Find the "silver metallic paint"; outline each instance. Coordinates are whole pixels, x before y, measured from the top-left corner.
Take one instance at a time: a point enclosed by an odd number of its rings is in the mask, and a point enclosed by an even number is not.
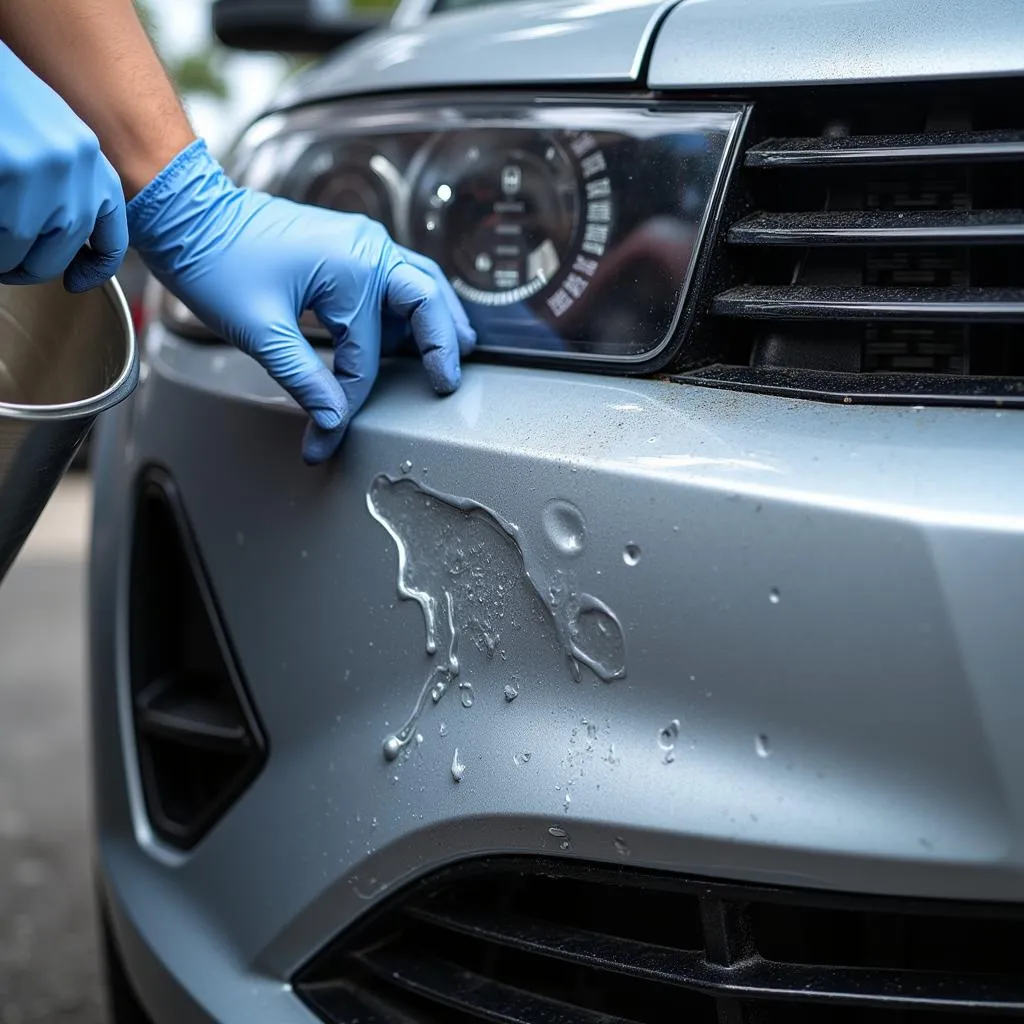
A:
[[[307,955],[404,881],[465,855],[523,851],[615,862],[623,839],[636,866],[856,891],[990,899],[1024,899],[1024,694],[1014,669],[1024,660],[1024,637],[1015,620],[1024,602],[1024,417],[999,411],[831,406],[684,386],[467,364],[462,390],[445,401],[431,396],[415,363],[390,366],[334,465],[308,470],[297,457],[303,421],[256,365],[235,351],[188,343],[156,330],[147,383],[128,408],[104,421],[98,450],[92,622],[97,802],[104,877],[158,1022],[311,1020],[283,985]],[[503,677],[478,686],[474,707],[427,711],[414,757],[397,769],[382,758],[380,737],[403,719],[424,678],[423,627],[418,608],[397,599],[395,545],[365,509],[366,487],[407,460],[431,487],[480,500],[528,531],[540,531],[543,506],[553,496],[568,499],[586,515],[588,547],[573,563],[579,579],[613,604],[627,631],[629,677],[611,684],[550,673],[525,636],[509,645],[509,663],[533,680],[512,704],[502,698]],[[163,856],[142,821],[125,722],[124,577],[132,479],[151,460],[168,466],[179,485],[253,696],[269,732],[272,754],[263,775],[189,857]],[[666,765],[658,734],[674,718],[682,722],[674,762]],[[165,1011],[159,994],[179,986],[190,994],[178,1009]],[[468,768],[457,786],[450,769],[454,747]],[[554,824],[570,833],[570,851],[547,831]],[[637,566],[622,560],[628,542],[642,548]],[[600,726],[589,752],[583,718]],[[757,755],[760,734],[770,737],[771,756]]]
[[[855,82],[1009,75],[1024,73],[1024,6],[1017,0],[731,0],[683,0],[664,20],[651,54],[646,84],[653,89],[741,88],[764,85],[796,86],[832,82]]]
[[[281,92],[275,104],[282,107],[345,95],[391,92],[420,87],[543,84],[627,83],[638,81],[650,41],[661,20],[677,0],[524,0],[520,2],[438,14],[423,22],[376,32],[346,48],[328,61],[295,80]]]

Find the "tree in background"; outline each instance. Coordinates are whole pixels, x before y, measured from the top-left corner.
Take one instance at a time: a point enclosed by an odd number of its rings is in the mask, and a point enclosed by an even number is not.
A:
[[[203,95],[225,100],[229,92],[224,72],[224,66],[227,56],[224,49],[214,44],[209,44],[201,50],[181,56],[164,58],[168,72],[182,96]],[[159,34],[154,16],[147,0],[134,0],[140,19],[159,52]]]

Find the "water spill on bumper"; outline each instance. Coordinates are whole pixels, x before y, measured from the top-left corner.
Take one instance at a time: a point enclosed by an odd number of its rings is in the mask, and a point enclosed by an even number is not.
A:
[[[473,650],[484,665],[516,657],[519,643],[531,651],[546,640],[564,655],[574,678],[579,679],[582,664],[607,683],[626,676],[625,633],[609,605],[576,587],[573,574],[537,558],[524,542],[517,527],[477,501],[435,492],[411,478],[380,475],[373,480],[367,495],[368,510],[392,537],[398,550],[398,595],[419,605],[424,619],[426,653],[432,658],[428,673],[406,723],[383,741],[384,757],[393,761],[414,735],[416,722],[429,704],[439,702],[455,682],[465,707],[472,705],[473,682],[460,676]],[[494,677],[508,678],[507,671],[493,673]]]

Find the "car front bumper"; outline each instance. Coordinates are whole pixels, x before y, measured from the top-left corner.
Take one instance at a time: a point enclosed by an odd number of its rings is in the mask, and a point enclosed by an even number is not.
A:
[[[1003,411],[836,406],[680,385],[471,364],[457,396],[436,400],[413,363],[389,367],[334,462],[311,470],[299,458],[302,418],[255,364],[232,350],[189,342],[151,330],[147,381],[132,402],[103,422],[96,444],[96,515],[91,586],[92,691],[101,872],[119,943],[139,992],[156,1021],[311,1021],[286,983],[301,963],[401,884],[455,860],[491,853],[533,853],[666,869],[696,875],[868,893],[1009,901],[1024,900],[1024,691],[1017,680],[1024,652],[1024,414]],[[134,480],[147,465],[164,466],[176,482],[271,749],[264,772],[190,855],[164,849],[149,831],[139,793],[127,699],[126,603]],[[399,597],[397,544],[368,510],[368,491],[381,474],[476,503],[517,527],[518,544],[610,609],[625,638],[625,677],[604,682],[586,668],[575,682],[563,650],[537,638],[528,615],[508,616],[490,655],[479,642],[463,643],[463,676],[474,684],[471,707],[454,687],[436,703],[428,699],[400,758],[387,761],[381,743],[407,720],[430,671],[421,607]],[[553,542],[551,499],[573,507],[580,551]]]

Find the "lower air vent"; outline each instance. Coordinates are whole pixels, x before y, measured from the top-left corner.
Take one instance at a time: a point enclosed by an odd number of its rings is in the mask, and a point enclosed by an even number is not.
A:
[[[137,747],[144,797],[152,828],[160,838],[182,849],[194,846],[254,778],[265,760],[265,742],[237,671],[231,648],[172,482],[164,472],[150,470],[142,479],[137,503],[132,554],[130,610],[131,682]]]
[[[326,1022],[371,1024],[663,1024],[674,1020],[695,1024],[866,1024],[959,1024],[989,1019],[992,1014],[1024,1017],[1024,978],[1018,961],[1024,944],[1024,907],[950,903],[850,896],[686,880],[671,875],[504,857],[447,870],[396,895],[368,921],[330,947],[296,977],[295,989]]]
[[[711,298],[709,324],[724,360],[689,377],[708,384],[848,401],[1024,405],[1024,79],[994,82],[932,83],[794,90],[757,97],[752,133],[733,199],[735,218],[726,233],[726,286]]]

